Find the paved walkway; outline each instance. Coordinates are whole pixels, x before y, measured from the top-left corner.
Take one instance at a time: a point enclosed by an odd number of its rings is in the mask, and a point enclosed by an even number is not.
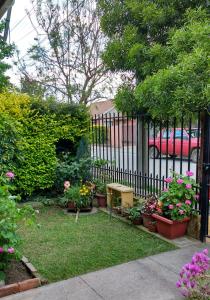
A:
[[[201,250],[207,247],[210,251],[210,244],[206,245],[195,242],[190,243],[186,240],[176,241],[182,248],[178,250],[168,252],[133,261],[113,267],[90,273],[67,280],[45,286],[29,291],[3,298],[5,300],[99,300],[103,299],[108,300],[175,300],[183,299],[180,294],[175,285],[178,278],[179,271],[183,264],[188,262],[196,251]]]

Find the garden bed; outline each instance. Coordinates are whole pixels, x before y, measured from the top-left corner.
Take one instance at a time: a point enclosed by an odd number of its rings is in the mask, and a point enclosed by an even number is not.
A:
[[[29,258],[40,274],[51,282],[62,280],[89,272],[97,270],[161,252],[175,249],[174,246],[147,233],[137,229],[114,218],[110,219],[108,215],[102,212],[91,215],[81,215],[77,223],[75,223],[75,216],[67,215],[59,208],[42,208],[38,216],[38,223],[42,226],[33,228],[25,227],[20,231],[23,241],[20,251]]]
[[[6,296],[28,290],[34,288],[35,288],[41,285],[41,278],[40,278],[32,271],[36,271],[32,264],[28,262],[28,260],[24,258],[24,259],[20,261],[12,260],[8,266],[8,267],[5,272],[5,282],[2,282],[1,286],[0,287],[0,298]]]

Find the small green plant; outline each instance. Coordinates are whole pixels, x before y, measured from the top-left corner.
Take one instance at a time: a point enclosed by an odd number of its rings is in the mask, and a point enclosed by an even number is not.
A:
[[[141,214],[141,208],[139,207],[132,207],[134,208],[130,208],[129,211],[129,219],[132,220],[136,220],[140,218]]]
[[[95,179],[94,181],[96,192],[97,193],[104,195],[106,195],[106,183],[102,181],[99,179]]]

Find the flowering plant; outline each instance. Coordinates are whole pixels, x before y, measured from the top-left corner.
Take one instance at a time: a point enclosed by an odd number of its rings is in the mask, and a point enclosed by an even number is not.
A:
[[[19,258],[19,254],[16,248],[19,241],[19,237],[17,233],[18,225],[18,221],[22,220],[30,224],[34,222],[35,213],[31,206],[24,206],[18,209],[16,202],[19,198],[10,194],[10,190],[14,190],[12,183],[15,175],[10,171],[5,174],[0,176],[0,280],[4,278],[4,271],[7,266],[9,262],[12,258]]]
[[[177,288],[179,288],[180,289],[183,296],[188,297],[188,299],[193,299],[206,300],[210,299],[210,259],[208,256],[208,249],[204,249],[202,252],[198,252],[193,255],[191,262],[184,265],[180,273],[180,278],[176,284]]]
[[[186,176],[177,174],[173,172],[171,177],[165,179],[165,181],[168,185],[168,188],[165,188],[158,202],[157,208],[157,212],[162,215],[172,220],[181,220],[195,212],[193,208],[198,196],[196,194],[196,189],[198,186],[195,181],[195,180],[190,177],[193,176],[193,172],[187,170]]]
[[[75,185],[71,187],[70,182],[65,181],[64,184],[65,190],[64,188],[64,193],[65,203],[72,202],[74,203],[77,209],[79,209],[83,207],[89,206],[91,201],[91,187],[87,184],[85,184]]]
[[[151,215],[156,212],[156,208],[157,206],[158,200],[156,196],[150,196],[152,195],[148,196],[147,196],[146,200],[143,204],[141,211],[142,213],[146,214]]]

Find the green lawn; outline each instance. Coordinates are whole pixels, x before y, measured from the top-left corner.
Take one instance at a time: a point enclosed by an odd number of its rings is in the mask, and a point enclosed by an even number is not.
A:
[[[29,227],[21,229],[21,234],[23,241],[20,250],[34,265],[43,276],[51,282],[69,278],[78,275],[143,257],[169,250],[175,249],[174,246],[140,230],[131,225],[122,222],[114,218],[110,219],[107,214],[100,212],[96,214],[87,216],[81,215],[77,224],[73,215],[65,215],[63,211],[55,208],[45,208],[40,210],[38,217],[38,223],[42,226],[39,228]]]

